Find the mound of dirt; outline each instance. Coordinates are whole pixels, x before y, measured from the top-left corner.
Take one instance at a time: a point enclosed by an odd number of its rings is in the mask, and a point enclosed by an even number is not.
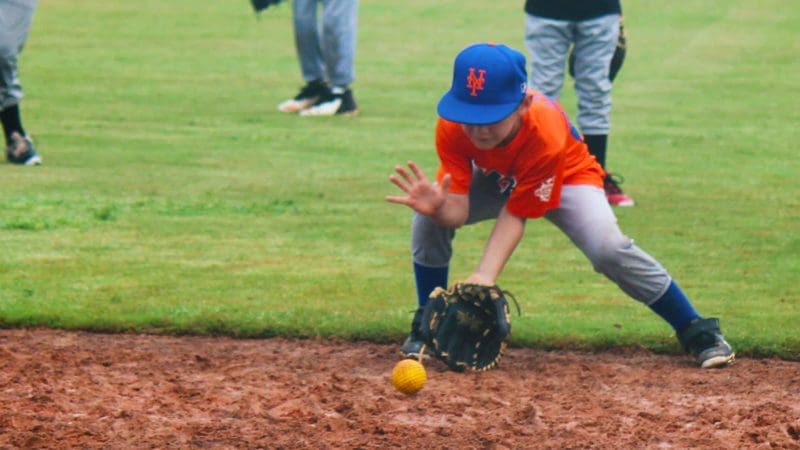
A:
[[[800,364],[778,360],[741,359],[725,369],[700,370],[686,357],[656,355],[646,352],[605,353],[549,352],[512,347],[496,369],[481,373],[453,373],[436,361],[426,362],[428,382],[420,392],[408,397],[394,389],[388,378],[399,357],[397,346],[324,340],[238,340],[226,338],[91,334],[38,329],[0,331],[0,448],[266,448],[275,449],[496,448],[707,448],[712,449],[777,448],[800,449]]]

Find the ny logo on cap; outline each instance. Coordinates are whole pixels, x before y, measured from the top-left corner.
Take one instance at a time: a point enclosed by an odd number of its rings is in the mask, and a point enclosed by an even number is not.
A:
[[[478,69],[479,76],[476,77],[474,68],[470,68],[469,73],[467,77],[467,83],[466,87],[472,90],[470,94],[472,96],[477,96],[477,90],[484,90],[485,76],[486,70],[482,69]]]

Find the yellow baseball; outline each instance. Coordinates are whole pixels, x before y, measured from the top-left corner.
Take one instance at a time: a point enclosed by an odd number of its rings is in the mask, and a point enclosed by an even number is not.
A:
[[[405,359],[398,362],[392,371],[391,378],[392,384],[400,391],[408,395],[413,394],[422,389],[426,382],[427,376],[424,366],[419,361],[412,359]]]

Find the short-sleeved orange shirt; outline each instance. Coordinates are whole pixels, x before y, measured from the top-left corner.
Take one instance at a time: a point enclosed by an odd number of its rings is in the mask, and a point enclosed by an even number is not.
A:
[[[559,207],[562,185],[587,184],[603,188],[604,171],[569,121],[560,105],[534,90],[534,101],[527,114],[523,116],[520,130],[507,146],[483,151],[474,146],[460,124],[439,118],[436,130],[436,148],[441,163],[436,176],[440,183],[446,172],[452,175],[451,193],[468,194],[474,165],[488,175],[495,171],[498,181],[498,189],[506,193],[510,193],[506,206],[509,212],[520,217],[541,218],[547,211]]]

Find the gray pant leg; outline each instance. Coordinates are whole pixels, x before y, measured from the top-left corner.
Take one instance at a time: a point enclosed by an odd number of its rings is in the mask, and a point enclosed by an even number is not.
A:
[[[307,82],[315,80],[327,80],[321,48],[317,6],[319,0],[293,0],[293,21],[295,44],[303,79]]]
[[[632,240],[623,234],[619,227],[615,216],[602,189],[587,185],[568,185],[563,187],[560,207],[547,213],[546,218],[559,227],[588,258],[597,272],[601,273],[615,283],[629,296],[647,305],[651,304],[660,298],[668,288],[671,281],[670,275],[657,261],[634,244]]]
[[[322,26],[322,52],[329,81],[334,86],[348,86],[355,80],[355,58],[358,10],[358,0],[326,0],[323,7]]]
[[[559,99],[563,85],[566,59],[574,36],[574,27],[572,22],[549,19],[526,14],[525,33],[525,44],[530,56],[530,63],[531,67],[529,81],[529,86],[541,92],[552,99]]]
[[[455,236],[455,229],[443,227],[435,223],[430,217],[416,213],[414,213],[412,224],[412,252],[413,262],[428,267],[443,267],[448,265],[452,256],[452,241]],[[485,176],[478,170],[474,170],[469,194],[469,213],[467,225],[494,218],[498,216],[507,199],[500,191],[496,177]]]
[[[0,0],[0,110],[19,103],[24,95],[18,76],[18,57],[23,48],[27,38],[36,6],[36,0]]]
[[[608,134],[610,129],[610,114],[612,103],[611,97],[612,83],[609,79],[610,63],[616,47],[619,33],[619,15],[614,14],[576,23],[575,44],[575,88],[578,101],[577,123],[582,133],[590,135]]]

